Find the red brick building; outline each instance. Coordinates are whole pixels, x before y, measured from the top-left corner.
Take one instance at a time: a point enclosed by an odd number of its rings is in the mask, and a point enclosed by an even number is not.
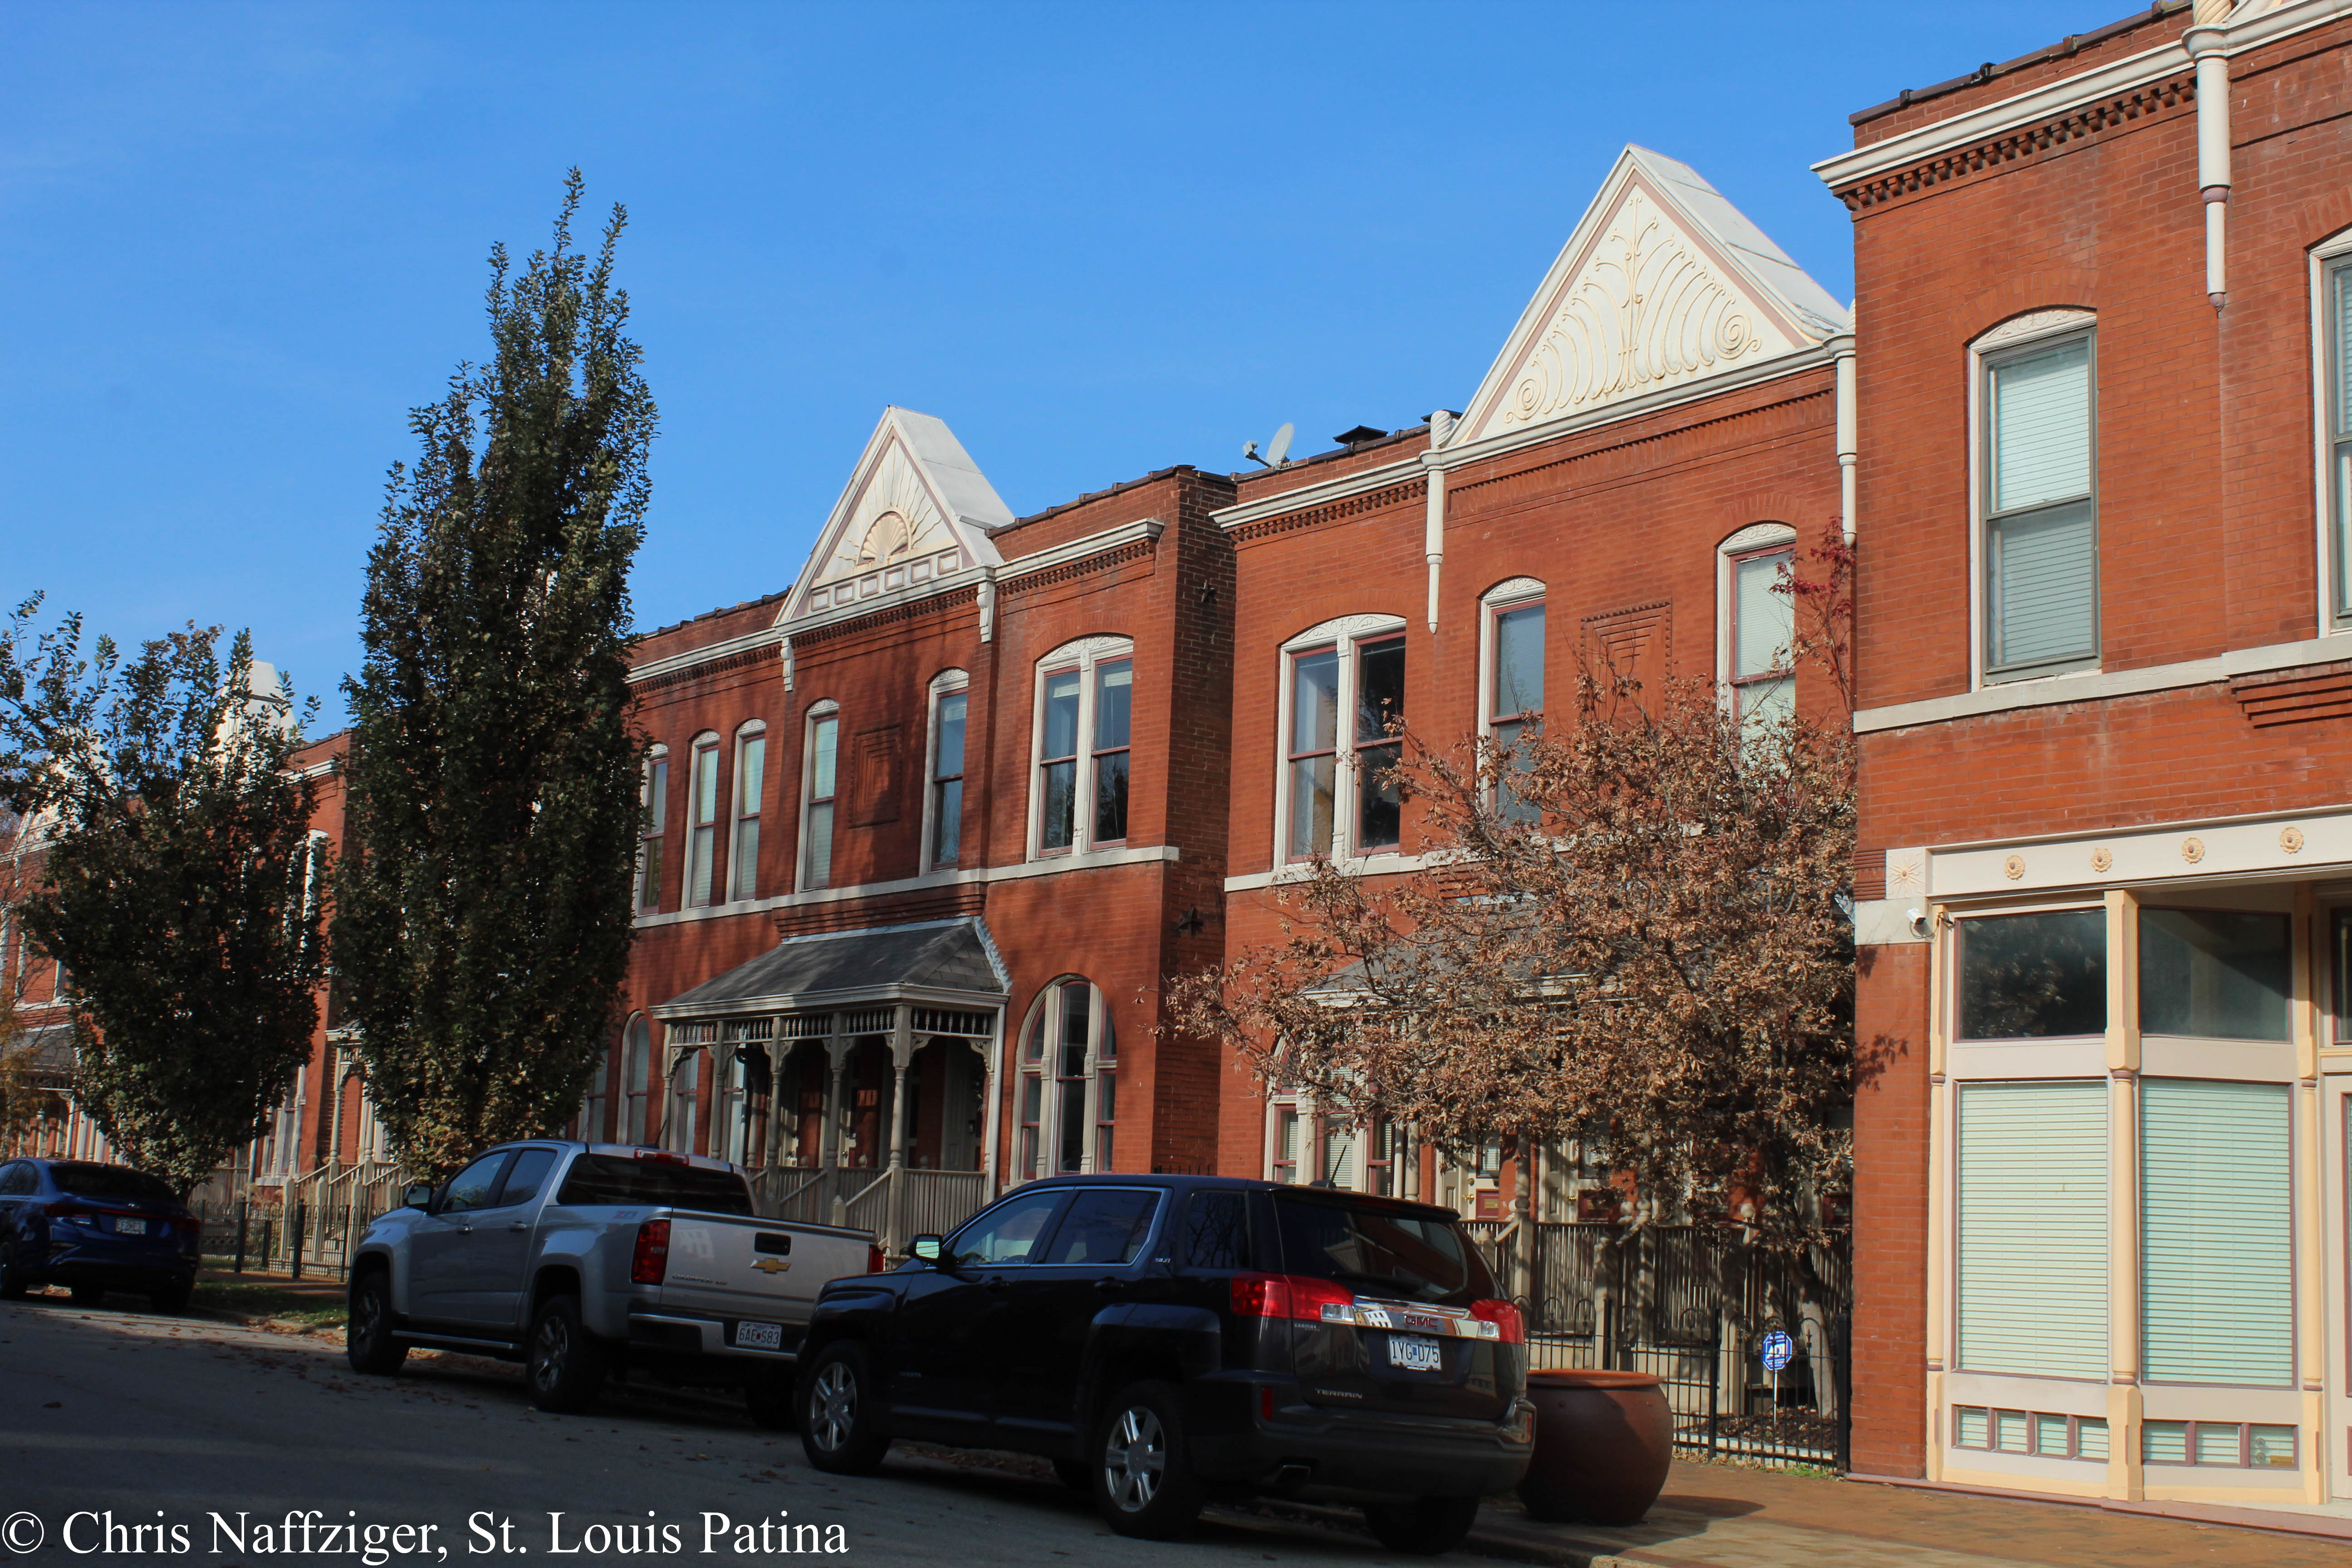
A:
[[[2172,4],[1855,115],[1855,149],[1818,167],[1855,218],[1860,394],[1861,1039],[1874,1068],[1857,1106],[1855,1469],[2144,1504],[2352,1509],[2346,1302],[2346,1125],[2351,1110],[2352,574],[2347,566],[2352,131],[2346,129],[2352,21],[2331,3]]]

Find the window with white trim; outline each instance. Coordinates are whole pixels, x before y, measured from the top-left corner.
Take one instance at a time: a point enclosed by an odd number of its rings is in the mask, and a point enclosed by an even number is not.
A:
[[[1532,578],[1518,578],[1498,585],[1482,597],[1481,733],[1495,753],[1510,752],[1542,710],[1545,700],[1545,620],[1544,584]],[[1507,774],[1495,783],[1492,803],[1496,814],[1508,820],[1535,822],[1539,813],[1517,797]],[[1511,770],[1524,771],[1523,758]]]
[[[646,765],[641,790],[643,811],[642,840],[638,865],[636,907],[640,912],[654,912],[659,908],[663,870],[663,853],[669,763],[667,746],[655,746]]]
[[[929,870],[960,865],[970,677],[961,669],[944,672],[931,682],[928,782],[924,810],[925,865]]]
[[[609,1088],[616,1053],[609,1045],[599,1060],[584,1089],[579,1116],[573,1135],[585,1142],[601,1142],[609,1139],[606,1113],[609,1103]]]
[[[751,721],[738,730],[734,782],[735,813],[730,839],[731,868],[729,891],[730,902],[756,899],[766,743],[763,721]]]
[[[2320,314],[2322,458],[2326,471],[2322,489],[2326,539],[2326,573],[2327,583],[2325,624],[2328,630],[2352,629],[2352,235],[2334,242],[2315,259],[2323,276],[2314,299]]]
[[[1099,637],[1064,645],[1039,661],[1031,817],[1032,857],[1080,853],[1124,843],[1128,837],[1133,679],[1133,644],[1126,637]]]
[[[1278,858],[1296,863],[1334,854],[1362,855],[1396,850],[1401,839],[1401,792],[1390,773],[1400,759],[1401,741],[1391,726],[1402,721],[1405,647],[1402,618],[1362,615],[1323,624],[1284,645],[1280,714],[1283,752],[1277,784]]]
[[[1987,680],[2003,680],[2052,674],[2095,665],[2099,654],[2099,584],[2095,498],[2095,340],[2085,312],[2047,312],[1997,330],[1977,344],[1979,462],[1982,668]]]
[[[798,885],[803,890],[831,887],[838,765],[838,705],[828,700],[811,708],[805,724],[803,801]]]
[[[702,907],[712,903],[719,810],[719,740],[714,734],[696,739],[691,754],[689,786],[689,833],[687,907]]]
[[[1021,1036],[1013,1172],[1016,1181],[1116,1168],[1117,1047],[1107,999],[1099,989],[1080,977],[1065,977],[1043,991]]]
[[[1788,714],[1793,707],[1794,603],[1778,585],[1793,571],[1794,549],[1785,547],[1755,549],[1727,557],[1727,687],[1731,707],[1743,730],[1750,732]]]
[[[621,1090],[625,1110],[618,1135],[622,1142],[641,1146],[648,1142],[648,1110],[651,1100],[651,1032],[646,1019],[641,1015],[631,1017],[625,1030],[621,1068]]]

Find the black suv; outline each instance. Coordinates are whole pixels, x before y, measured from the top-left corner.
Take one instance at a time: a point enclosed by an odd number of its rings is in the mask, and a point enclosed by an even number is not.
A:
[[[801,1355],[797,1414],[809,1460],[827,1472],[872,1473],[895,1437],[1044,1454],[1067,1483],[1091,1491],[1109,1526],[1125,1535],[1165,1537],[1183,1531],[1210,1495],[1305,1496],[1360,1502],[1375,1534],[1392,1550],[1444,1552],[1467,1534],[1481,1496],[1510,1489],[1528,1465],[1534,1431],[1521,1321],[1451,1210],[1349,1193],[1231,1179],[1110,1174],[1049,1179],[1015,1189],[946,1238],[917,1237],[911,1259],[891,1273],[834,1280],[821,1292]]]

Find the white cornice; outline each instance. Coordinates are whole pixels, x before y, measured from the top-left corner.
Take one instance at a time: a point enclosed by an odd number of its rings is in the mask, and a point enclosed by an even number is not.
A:
[[[1027,555],[1005,558],[996,571],[999,584],[1010,584],[1022,577],[1139,542],[1156,542],[1164,531],[1165,524],[1161,520],[1147,518]]]
[[[1280,515],[1418,479],[1423,471],[1423,458],[1417,454],[1407,458],[1211,512],[1210,516],[1221,528],[1230,530],[1264,518]]]
[[[1970,692],[1856,710],[1853,721],[1856,733],[1869,733],[2059,704],[2093,701],[2223,682],[2236,677],[2352,660],[2352,632],[2289,643],[2231,650],[2216,657],[2120,671],[2089,671],[1990,686]]]
[[[2190,53],[2182,43],[2173,40],[2104,66],[1815,163],[1812,171],[1833,191],[2056,118],[2099,100],[2192,68]],[[2240,54],[2325,24],[2352,11],[2352,0],[2294,0],[2278,9],[2218,28],[2228,39],[2226,54]]]
[[[658,658],[632,668],[628,675],[629,683],[635,684],[732,657],[781,642],[786,634],[782,630],[771,626],[713,645]]]
[[[640,930],[886,897],[963,885],[992,883],[1096,869],[1181,860],[1177,846],[1146,846],[1055,857],[999,867],[941,870],[912,878],[839,888],[807,890],[760,900],[750,900],[636,917],[634,925]]]

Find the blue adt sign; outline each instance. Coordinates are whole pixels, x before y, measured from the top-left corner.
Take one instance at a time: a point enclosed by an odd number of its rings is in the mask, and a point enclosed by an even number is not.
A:
[[[1769,1371],[1777,1372],[1786,1367],[1794,1357],[1795,1347],[1790,1336],[1783,1331],[1775,1330],[1767,1333],[1762,1342],[1761,1359],[1764,1368]]]

